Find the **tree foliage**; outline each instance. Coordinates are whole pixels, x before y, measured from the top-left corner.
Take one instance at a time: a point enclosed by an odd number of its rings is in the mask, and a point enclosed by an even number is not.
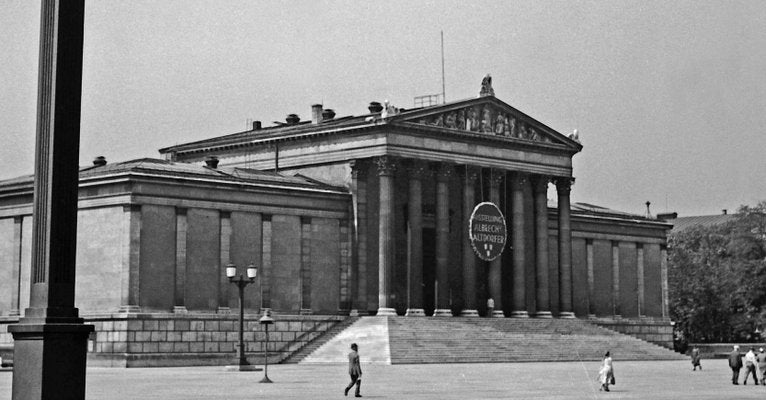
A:
[[[668,263],[669,303],[671,317],[676,323],[676,331],[681,340],[687,342],[737,342],[758,340],[755,330],[766,330],[766,202],[761,202],[756,207],[741,206],[735,218],[725,223],[711,226],[696,226],[670,234],[668,241]]]

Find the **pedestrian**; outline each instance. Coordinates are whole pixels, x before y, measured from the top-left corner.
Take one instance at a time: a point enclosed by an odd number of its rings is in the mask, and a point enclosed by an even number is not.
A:
[[[755,382],[755,386],[759,384],[759,382],[756,371],[757,360],[755,354],[755,350],[752,346],[745,356],[745,363],[746,373],[743,384],[745,385],[747,384],[747,380],[751,373]]]
[[[732,384],[738,385],[738,379],[740,370],[742,367],[742,357],[739,351],[739,346],[734,344],[733,350],[729,355],[728,359],[730,368],[732,369]]]
[[[601,385],[599,389],[604,391],[609,392],[609,384],[615,385],[615,380],[611,356],[609,351],[607,351],[602,362],[601,367],[599,371],[599,381]]]
[[[699,367],[701,371],[702,369],[701,364],[700,360],[701,360],[699,348],[696,346],[692,349],[691,356],[691,362],[693,367],[693,371],[696,371],[696,368]]]
[[[766,385],[766,353],[763,347],[761,347],[757,356],[757,367],[760,374],[759,378],[762,385]]]
[[[356,384],[355,397],[363,397],[360,393],[361,379],[362,373],[359,358],[358,351],[358,347],[356,343],[352,343],[350,347],[351,347],[352,351],[348,354],[349,366],[349,374],[351,378],[350,384],[346,387],[344,391],[344,395],[347,396],[350,389]]]
[[[489,297],[487,301],[487,317],[491,318],[493,315],[495,304],[495,303],[492,297]]]

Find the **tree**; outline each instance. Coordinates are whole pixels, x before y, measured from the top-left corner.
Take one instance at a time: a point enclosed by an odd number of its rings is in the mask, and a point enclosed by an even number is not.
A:
[[[711,226],[696,226],[670,234],[668,241],[668,280],[670,291],[670,316],[676,323],[676,331],[683,340],[689,342],[724,342],[757,340],[754,330],[766,328],[766,248],[766,202],[761,202],[756,207],[741,206],[736,218],[725,223]]]

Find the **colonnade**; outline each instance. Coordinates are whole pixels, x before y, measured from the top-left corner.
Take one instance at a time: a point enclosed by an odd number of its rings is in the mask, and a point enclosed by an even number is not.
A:
[[[450,209],[462,209],[461,243],[462,249],[461,265],[463,305],[459,315],[469,317],[478,316],[477,265],[481,261],[472,250],[468,236],[468,219],[477,203],[476,198],[477,181],[484,175],[489,175],[489,200],[500,205],[502,183],[510,187],[510,215],[506,215],[508,230],[508,243],[502,255],[488,264],[488,291],[495,303],[493,317],[503,317],[503,290],[512,290],[511,317],[528,318],[526,263],[535,262],[535,317],[552,318],[549,279],[549,246],[547,192],[549,182],[555,183],[558,194],[558,224],[559,318],[574,318],[572,299],[572,255],[570,217],[570,191],[573,178],[548,176],[496,169],[485,169],[475,166],[444,163],[426,163],[421,161],[384,156],[373,159],[377,176],[366,177],[366,162],[352,162],[353,187],[356,193],[355,203],[357,219],[357,270],[360,275],[367,270],[367,237],[359,233],[366,233],[367,205],[364,197],[367,193],[367,178],[378,179],[378,316],[397,315],[391,300],[395,253],[394,193],[395,185],[394,176],[407,179],[407,211],[408,217],[407,240],[407,316],[425,316],[423,305],[423,180],[435,178],[435,274],[437,284],[449,282],[449,249],[456,244],[450,242]],[[452,316],[449,291],[436,289],[434,316]],[[449,183],[455,176],[460,178],[462,189],[462,204],[450,204]],[[502,257],[512,257],[512,288],[502,287]],[[525,226],[527,208],[524,191],[530,184],[533,194],[534,226]],[[533,235],[535,260],[527,260],[526,246],[529,234]],[[365,297],[364,285],[360,283],[357,287],[359,298]]]

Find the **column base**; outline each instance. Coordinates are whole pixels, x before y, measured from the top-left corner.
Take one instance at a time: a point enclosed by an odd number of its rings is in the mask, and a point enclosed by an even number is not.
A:
[[[560,312],[559,314],[559,318],[564,319],[574,319],[575,317],[575,316],[574,312],[570,312],[569,311],[565,312]]]
[[[231,372],[239,372],[237,371],[246,372],[259,371],[263,371],[263,369],[258,367],[255,365],[247,364],[249,365],[228,365],[224,367],[224,371]]]
[[[370,313],[366,310],[353,309],[349,312],[349,316],[355,317],[368,316],[369,314]]]
[[[118,312],[119,313],[139,313],[141,312],[141,308],[139,306],[135,305],[123,305],[119,307]]]
[[[260,308],[260,315],[264,316],[265,315],[271,316],[272,314],[272,309],[270,308]]]
[[[465,310],[461,310],[460,316],[463,317],[479,317],[478,311],[474,309],[463,309]]]
[[[55,396],[51,394],[58,393],[66,398],[85,399],[87,340],[90,333],[94,331],[94,325],[84,325],[81,319],[72,317],[80,323],[26,323],[9,325],[7,329],[14,337],[14,358],[12,386],[12,399],[41,399]]]
[[[11,316],[20,316],[20,310],[18,309],[14,309],[10,311],[8,315]]]
[[[174,306],[172,310],[173,313],[176,314],[188,314],[188,311],[186,307],[184,306]]]
[[[218,307],[217,311],[217,314],[231,314],[231,308],[229,307]]]
[[[379,316],[397,316],[396,310],[394,308],[384,307],[380,307],[377,311],[376,315]]]
[[[299,314],[302,315],[313,315],[313,311],[310,309],[301,308]]]
[[[552,313],[549,311],[539,311],[535,313],[535,318],[549,319],[552,318]]]
[[[494,310],[492,313],[491,317],[494,318],[505,318],[504,312],[501,310]]]
[[[412,317],[424,317],[425,313],[423,309],[421,308],[412,308],[406,310],[405,316]]]
[[[597,318],[596,314],[588,314],[588,319],[597,319]]]
[[[512,311],[511,314],[511,318],[529,318],[529,315],[527,311]]]
[[[435,309],[433,316],[436,317],[452,317],[452,311],[449,309]]]

